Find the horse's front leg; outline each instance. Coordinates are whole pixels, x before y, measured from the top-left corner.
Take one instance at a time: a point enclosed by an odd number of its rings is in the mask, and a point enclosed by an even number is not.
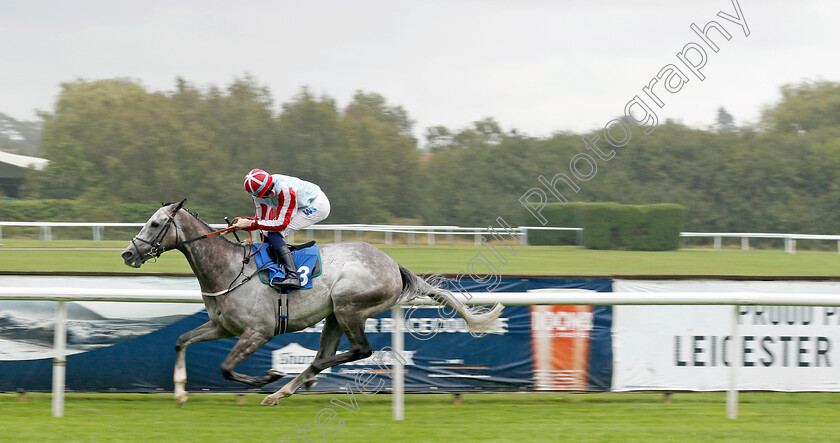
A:
[[[266,376],[255,376],[247,375],[235,372],[235,368],[241,363],[252,355],[273,337],[253,329],[246,329],[242,334],[234,347],[221,365],[221,369],[223,376],[227,379],[259,387],[279,379],[286,375],[282,372],[271,369]]]
[[[180,336],[176,343],[175,349],[176,353],[174,375],[174,393],[176,401],[179,406],[186,402],[188,394],[185,388],[187,377],[186,356],[185,358],[186,348],[192,344],[200,342],[232,337],[233,335],[224,329],[218,326],[211,321],[209,321],[193,330],[187,332]]]

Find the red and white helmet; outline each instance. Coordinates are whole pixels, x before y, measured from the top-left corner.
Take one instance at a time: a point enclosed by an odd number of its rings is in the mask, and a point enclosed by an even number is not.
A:
[[[270,193],[273,188],[273,181],[272,176],[265,171],[260,169],[252,169],[246,176],[244,183],[245,190],[250,194],[256,197],[261,198]]]

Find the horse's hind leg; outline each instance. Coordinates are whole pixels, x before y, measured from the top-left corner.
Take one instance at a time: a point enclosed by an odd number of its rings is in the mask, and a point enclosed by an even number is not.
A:
[[[335,355],[337,351],[343,332],[338,324],[334,314],[331,313],[325,320],[325,324],[320,339],[319,348],[313,361],[317,360],[321,360]],[[314,373],[309,379],[303,380],[304,386],[308,390],[318,383]]]
[[[262,401],[262,405],[276,405],[279,398],[284,398],[292,395],[305,383],[313,378],[319,373],[325,369],[341,364],[366,358],[372,355],[371,347],[364,333],[365,318],[354,318],[350,324],[341,324],[334,314],[330,316],[335,321],[331,322],[329,317],[322,334],[318,353],[312,364],[303,372],[276,392],[268,396]],[[335,355],[342,333],[347,335],[350,346],[350,350]]]
[[[233,335],[224,329],[216,325],[211,321],[208,322],[196,328],[181,335],[177,341],[175,347],[176,353],[174,375],[174,393],[177,404],[180,405],[187,401],[188,394],[185,389],[187,378],[186,358],[185,356],[186,348],[192,344],[200,342],[232,337]]]
[[[221,365],[221,369],[223,376],[227,379],[259,387],[282,378],[285,374],[275,371],[269,371],[269,375],[263,376],[251,376],[235,372],[235,368],[241,363],[252,355],[273,337],[267,336],[253,329],[247,329],[241,334],[239,339],[232,350]]]

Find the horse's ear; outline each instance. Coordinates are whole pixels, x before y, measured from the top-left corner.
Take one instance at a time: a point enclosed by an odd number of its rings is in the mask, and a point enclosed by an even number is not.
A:
[[[184,198],[184,199],[177,203],[177,205],[173,212],[176,212],[181,209],[184,205],[187,199],[188,198]],[[176,203],[172,202],[163,202],[162,201],[161,206],[168,206]]]

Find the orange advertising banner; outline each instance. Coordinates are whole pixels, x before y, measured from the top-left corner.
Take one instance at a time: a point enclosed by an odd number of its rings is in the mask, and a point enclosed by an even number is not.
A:
[[[555,306],[531,306],[531,337],[534,360],[534,381],[536,390],[587,390],[589,351],[591,334],[593,326],[593,317],[591,306]]]

